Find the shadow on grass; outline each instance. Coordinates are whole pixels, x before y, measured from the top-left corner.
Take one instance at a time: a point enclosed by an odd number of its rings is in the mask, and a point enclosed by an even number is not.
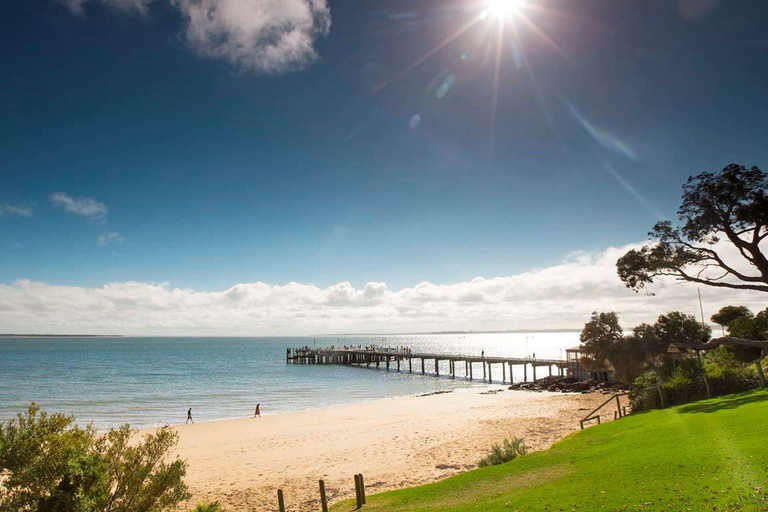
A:
[[[751,403],[764,402],[768,401],[768,393],[761,391],[749,392],[732,395],[726,398],[722,398],[694,403],[678,407],[678,412],[683,413],[709,413],[726,409],[733,409],[743,405]]]

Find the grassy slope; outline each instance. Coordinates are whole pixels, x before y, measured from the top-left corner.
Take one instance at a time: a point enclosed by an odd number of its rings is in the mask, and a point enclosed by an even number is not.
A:
[[[621,420],[593,427],[572,435],[545,451],[530,454],[507,464],[475,470],[429,485],[369,496],[364,511],[565,511],[616,510],[620,511],[717,510],[768,511],[768,392],[763,390],[699,402],[672,409],[632,415]],[[345,512],[352,509],[352,502],[346,501],[332,507],[333,512]]]

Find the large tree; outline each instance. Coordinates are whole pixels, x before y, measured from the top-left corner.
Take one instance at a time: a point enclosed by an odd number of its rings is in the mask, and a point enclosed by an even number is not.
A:
[[[662,346],[665,350],[669,345],[674,343],[687,344],[702,344],[707,342],[711,336],[711,329],[704,324],[697,321],[695,317],[678,311],[675,311],[659,316],[654,326]]]
[[[741,319],[750,319],[754,316],[748,308],[744,306],[733,306],[729,305],[723,307],[716,313],[711,316],[711,320],[724,328],[729,326],[732,322]]]
[[[611,366],[611,362],[617,347],[623,339],[623,332],[618,319],[618,315],[614,312],[593,312],[590,321],[585,326],[580,336],[580,340],[582,344],[582,355],[581,362],[588,371],[607,371]]]
[[[761,246],[768,234],[768,175],[756,167],[748,168],[731,163],[718,173],[703,173],[689,179],[683,186],[682,202],[678,212],[680,224],[675,226],[668,220],[658,222],[649,234],[656,242],[628,252],[617,261],[618,275],[626,286],[637,291],[661,276],[671,276],[681,280],[712,286],[768,292],[768,260]],[[748,262],[752,270],[737,269],[716,250],[716,245],[723,237],[738,250],[739,255]]]
[[[734,337],[748,339],[764,341],[768,340],[768,307],[754,316],[747,316],[735,319],[728,326],[730,335]]]

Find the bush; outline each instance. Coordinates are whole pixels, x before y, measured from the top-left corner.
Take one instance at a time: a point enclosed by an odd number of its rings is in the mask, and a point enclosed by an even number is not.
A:
[[[709,353],[703,363],[708,379],[711,397],[715,397],[757,388],[759,384],[757,374],[752,365],[745,366],[739,363],[724,346]],[[694,359],[681,361],[676,372],[667,380],[661,384],[665,405],[670,406],[679,405],[707,398],[707,392],[702,373]],[[630,401],[633,410],[637,411],[661,408],[661,399],[656,387],[660,380],[656,372],[647,372],[639,377],[633,382]]]
[[[478,462],[478,467],[483,467],[501,464],[508,462],[526,454],[527,450],[523,439],[515,438],[511,440],[505,438],[501,447],[499,444],[494,444],[489,455],[485,457]]]
[[[178,459],[168,461],[170,452],[176,446],[178,435],[168,427],[161,428],[137,442],[130,442],[135,433],[127,425],[100,435],[90,425],[83,429],[76,425],[72,416],[43,413],[33,402],[25,414],[18,414],[16,419],[0,425],[0,472],[5,478],[0,489],[0,512],[42,511],[49,512],[161,512],[175,509],[178,504],[190,496],[182,479],[186,472],[186,463]]]

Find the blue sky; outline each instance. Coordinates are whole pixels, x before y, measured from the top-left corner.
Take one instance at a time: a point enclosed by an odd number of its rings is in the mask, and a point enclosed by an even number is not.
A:
[[[509,276],[558,265],[573,251],[596,252],[641,241],[656,219],[674,216],[682,183],[690,174],[717,170],[731,162],[764,166],[768,156],[768,65],[768,5],[760,1],[691,0],[646,2],[528,0],[504,20],[478,1],[322,1],[288,0],[276,4],[222,0],[207,0],[216,10],[201,22],[190,0],[21,0],[6,2],[0,28],[4,51],[0,55],[0,258],[0,282],[8,286],[21,279],[61,286],[99,287],[110,282],[162,283],[208,292],[257,281],[279,285],[294,281],[323,288],[345,281],[360,290],[368,281],[385,282],[392,291],[427,281],[445,285],[483,277]],[[494,81],[499,24],[503,34],[496,101]],[[293,46],[268,50],[289,29]],[[443,46],[445,40],[469,23],[469,28]]]

